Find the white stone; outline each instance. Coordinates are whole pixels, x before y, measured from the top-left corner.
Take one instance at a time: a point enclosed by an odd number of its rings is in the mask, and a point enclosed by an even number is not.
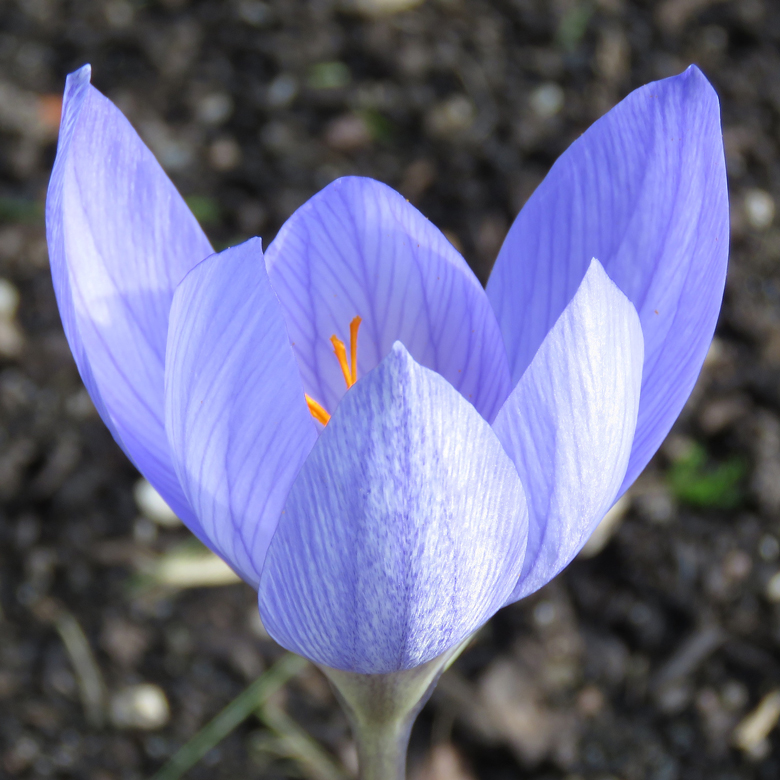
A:
[[[562,110],[565,100],[565,93],[561,86],[554,82],[548,82],[537,87],[530,95],[530,105],[533,112],[541,119],[548,119],[556,115]]]
[[[470,127],[476,118],[476,108],[470,99],[464,95],[456,94],[432,107],[426,115],[425,120],[426,128],[430,135],[441,138],[457,135]]]
[[[771,602],[776,603],[780,602],[780,570],[771,577],[766,586],[765,593],[767,599]]]
[[[602,551],[619,527],[630,505],[629,495],[623,495],[606,514],[580,552],[580,557],[587,558],[593,557]]]
[[[774,219],[775,211],[775,203],[773,197],[766,191],[759,189],[752,189],[746,193],[744,201],[745,216],[750,226],[758,230],[764,230],[771,226]]]
[[[20,300],[20,296],[18,291],[14,285],[8,280],[0,278],[0,319],[9,321],[13,319],[17,312]]]
[[[170,719],[170,708],[164,692],[157,686],[150,683],[142,683],[125,688],[117,692],[111,697],[110,706],[110,718],[115,728],[124,729],[156,730],[166,726]]]
[[[134,497],[139,510],[143,516],[163,527],[176,527],[180,525],[181,521],[156,490],[147,480],[142,478],[134,486]]]
[[[233,111],[233,99],[226,93],[217,92],[204,96],[197,104],[196,112],[199,120],[206,124],[215,125],[220,124],[229,118]]]
[[[299,88],[297,80],[292,74],[286,73],[282,73],[273,80],[269,85],[267,91],[267,101],[270,106],[274,108],[283,108],[289,106],[298,94]]]
[[[155,584],[175,588],[212,587],[235,584],[242,581],[237,574],[220,558],[212,552],[205,549],[195,552],[188,548],[172,550],[157,560],[151,575]]]

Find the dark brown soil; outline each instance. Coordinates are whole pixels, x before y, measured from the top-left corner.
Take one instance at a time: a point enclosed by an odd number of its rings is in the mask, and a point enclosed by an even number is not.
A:
[[[0,3],[0,275],[20,293],[19,313],[0,328],[0,777],[129,780],[148,776],[281,653],[258,632],[254,594],[243,585],[152,594],[137,587],[139,564],[187,539],[184,529],[165,530],[140,517],[132,495],[137,476],[87,402],[61,329],[48,269],[41,211],[57,138],[50,118],[67,73],[91,61],[94,83],[122,107],[188,198],[218,248],[259,233],[267,243],[296,207],[339,174],[367,174],[398,188],[458,245],[484,282],[510,222],[556,158],[585,128],[633,88],[698,62],[721,96],[733,214],[731,270],[715,347],[689,405],[664,448],[633,491],[629,510],[600,554],[578,561],[541,593],[498,614],[445,679],[423,714],[412,739],[412,769],[417,778],[688,780],[774,779],[780,774],[780,745],[771,711],[780,682],[780,527],[780,230],[767,210],[780,194],[780,5],[768,0],[428,0],[416,9],[375,21],[347,13],[333,0],[5,0]],[[170,702],[171,721],[157,730],[121,729],[100,704],[84,707],[83,685],[62,638],[72,618],[81,626],[110,696],[140,682],[158,686]],[[352,762],[346,723],[322,680],[312,670],[291,683],[279,703],[337,761]],[[194,778],[284,777],[305,771],[292,759],[274,761],[263,751],[264,729],[250,719],[187,775]],[[766,728],[736,729],[763,702]]]

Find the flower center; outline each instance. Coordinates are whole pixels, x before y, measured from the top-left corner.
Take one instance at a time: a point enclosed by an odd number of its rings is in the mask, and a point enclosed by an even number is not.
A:
[[[346,345],[334,334],[330,339],[334,348],[334,353],[341,369],[348,389],[357,382],[357,343],[358,331],[361,321],[361,316],[355,316],[350,324],[350,354],[348,363]],[[326,426],[331,416],[324,407],[307,394],[304,395],[311,415],[319,422]]]

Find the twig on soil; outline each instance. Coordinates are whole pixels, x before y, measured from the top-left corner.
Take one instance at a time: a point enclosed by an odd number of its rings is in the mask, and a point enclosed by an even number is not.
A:
[[[745,717],[734,730],[733,737],[733,744],[749,756],[759,759],[763,758],[771,749],[766,741],[768,736],[777,724],[780,717],[780,690],[774,690],[763,697],[756,708]]]
[[[104,725],[106,709],[106,688],[102,675],[87,638],[77,620],[67,609],[51,600],[47,599],[38,604],[34,611],[38,618],[52,624],[60,637],[74,670],[87,723],[94,728],[100,728]]]

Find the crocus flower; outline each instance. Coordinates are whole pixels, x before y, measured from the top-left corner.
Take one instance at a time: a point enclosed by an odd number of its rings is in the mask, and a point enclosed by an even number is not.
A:
[[[215,254],[185,203],[121,113],[90,84],[86,66],[67,81],[59,146],[47,204],[47,227],[54,284],[65,330],[83,381],[117,443],[195,534],[259,591],[260,612],[267,629],[282,645],[328,668],[366,674],[396,672],[420,666],[459,645],[500,607],[539,589],[571,561],[618,496],[631,484],[664,439],[692,389],[712,336],[723,292],[728,248],[728,206],[718,100],[697,68],[636,90],[577,140],[556,164],[517,218],[499,254],[486,291],[445,236],[397,193],[372,179],[344,178],[333,183],[294,212],[264,255],[259,238]]]

